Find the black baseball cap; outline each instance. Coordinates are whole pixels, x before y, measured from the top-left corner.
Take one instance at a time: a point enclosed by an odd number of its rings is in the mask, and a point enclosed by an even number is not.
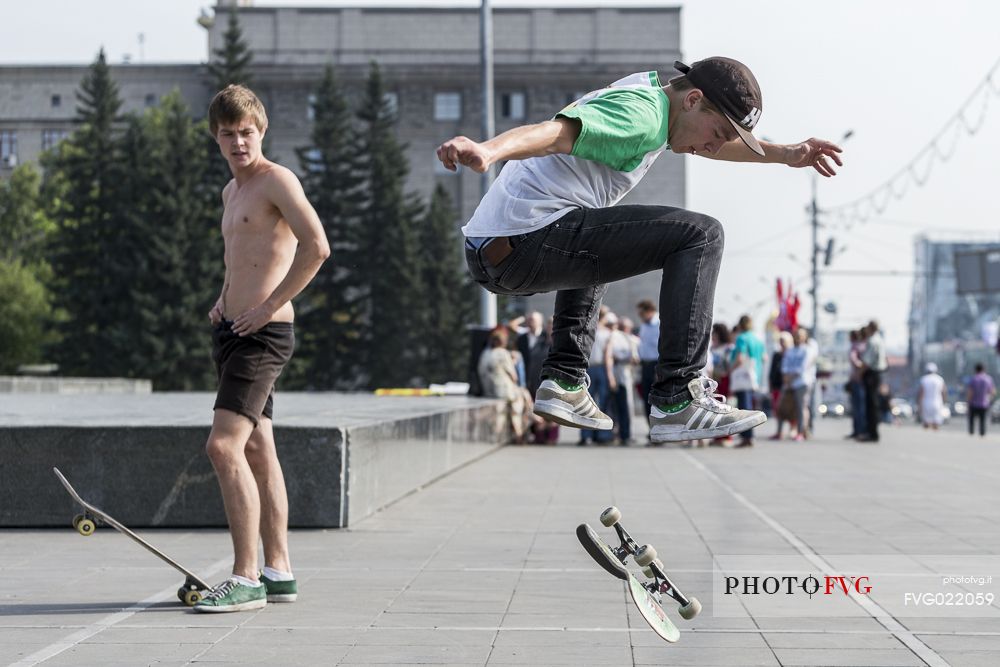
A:
[[[708,100],[723,112],[746,145],[757,154],[763,156],[765,152],[752,133],[762,111],[762,97],[758,83],[749,68],[735,60],[723,57],[712,57],[692,63],[690,66],[676,60],[673,67],[684,74],[694,87],[700,89]]]

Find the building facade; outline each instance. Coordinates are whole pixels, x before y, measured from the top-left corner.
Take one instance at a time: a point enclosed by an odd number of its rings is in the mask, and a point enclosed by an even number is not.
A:
[[[976,362],[982,362],[991,373],[997,370],[996,338],[998,321],[1000,317],[1000,293],[987,291],[960,293],[959,276],[956,264],[958,256],[973,253],[1000,253],[1000,239],[975,241],[936,240],[926,236],[915,238],[915,273],[909,321],[910,340],[909,349],[910,366],[914,376],[919,376],[927,362],[935,362],[949,385],[957,382],[970,373]]]
[[[406,142],[410,168],[407,188],[427,198],[437,183],[444,185],[458,205],[462,225],[471,216],[482,194],[481,176],[465,169],[456,174],[443,169],[435,158],[435,149],[443,140],[459,134],[480,140],[482,119],[478,8],[269,7],[240,4],[238,18],[253,59],[251,70],[255,89],[267,107],[270,123],[268,134],[272,158],[299,171],[295,149],[308,145],[313,115],[311,100],[325,66],[331,63],[348,98],[359,100],[372,61],[379,63],[390,101],[397,110],[399,136]],[[680,57],[680,7],[633,7],[624,2],[609,4],[609,8],[495,8],[494,13],[494,67],[496,132],[547,119],[578,97],[633,72],[658,69],[663,80],[673,77],[672,62]],[[0,67],[0,178],[20,162],[32,161],[73,129],[77,90],[88,66],[39,66]],[[183,65],[114,64],[111,69],[123,99],[125,114],[155,105],[165,93],[178,88],[196,116],[202,116],[214,91],[205,64]],[[685,206],[685,167],[684,158],[667,152],[625,202]],[[614,311],[633,316],[635,303],[642,298],[658,298],[659,272],[613,285],[605,301]],[[201,22],[207,30],[207,57],[222,45],[233,3],[219,3]],[[552,313],[552,295],[530,298],[524,306]]]

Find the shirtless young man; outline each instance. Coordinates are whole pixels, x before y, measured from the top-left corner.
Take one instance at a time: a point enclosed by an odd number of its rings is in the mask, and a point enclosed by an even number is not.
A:
[[[206,447],[220,483],[235,554],[232,577],[215,587],[194,609],[203,612],[226,612],[261,608],[269,601],[294,602],[298,588],[291,572],[287,543],[288,501],[282,472],[276,453],[272,427],[273,385],[292,355],[294,344],[292,299],[311,281],[330,252],[327,237],[296,176],[291,171],[264,158],[260,148],[268,125],[264,107],[254,93],[242,86],[230,85],[214,96],[209,108],[209,127],[234,176],[222,191],[224,207],[222,226],[225,248],[225,279],[219,299],[209,314],[213,330],[213,355],[219,378],[213,425]],[[265,566],[258,581],[258,540],[263,540]]]

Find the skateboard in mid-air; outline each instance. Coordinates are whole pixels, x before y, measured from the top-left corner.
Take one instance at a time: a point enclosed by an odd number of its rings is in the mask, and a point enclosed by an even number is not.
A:
[[[605,527],[614,528],[621,543],[620,547],[612,547],[605,543],[586,522],[578,526],[576,533],[583,547],[599,565],[612,575],[626,582],[631,597],[639,612],[649,625],[660,637],[669,642],[678,642],[681,633],[667,616],[661,605],[662,595],[667,594],[680,605],[678,611],[679,615],[686,620],[694,618],[701,610],[701,605],[697,598],[687,598],[666,575],[662,561],[657,558],[656,550],[650,545],[639,546],[620,523],[621,513],[616,507],[609,507],[601,514],[600,521]],[[642,582],[626,567],[628,556],[633,556],[637,565],[641,567],[644,575],[652,581]]]
[[[57,468],[53,468],[54,473],[72,498],[84,509],[83,513],[75,516],[72,523],[77,532],[84,536],[91,536],[101,522],[109,525],[136,542],[181,573],[186,577],[184,584],[178,589],[177,594],[178,599],[188,606],[194,606],[203,596],[203,592],[211,588],[205,581],[201,579],[102,510],[88,503],[82,499],[62,473]]]

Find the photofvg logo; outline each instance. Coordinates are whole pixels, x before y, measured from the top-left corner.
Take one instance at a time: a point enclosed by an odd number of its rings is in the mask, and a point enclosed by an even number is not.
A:
[[[878,555],[809,554],[785,556],[771,555],[714,555],[711,615],[719,617],[746,617],[748,613],[755,617],[870,617],[874,613],[888,613],[898,618],[907,617],[955,616],[1000,619],[1000,556]]]
[[[811,598],[815,595],[850,595],[854,592],[863,595],[869,595],[872,590],[869,576],[837,576],[825,575],[819,578],[811,574],[805,577],[791,576],[725,576],[725,594],[756,595],[788,595],[805,594]]]

